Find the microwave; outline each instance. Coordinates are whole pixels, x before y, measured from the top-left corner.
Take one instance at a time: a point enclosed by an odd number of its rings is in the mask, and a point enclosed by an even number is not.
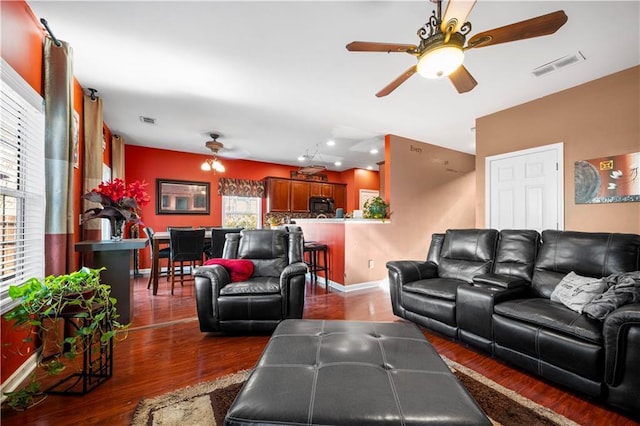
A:
[[[334,202],[333,198],[323,197],[310,197],[309,202],[309,209],[311,213],[334,213]]]

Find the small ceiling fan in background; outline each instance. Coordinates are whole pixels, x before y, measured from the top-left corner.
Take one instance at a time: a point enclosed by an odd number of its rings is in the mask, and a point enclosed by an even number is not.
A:
[[[352,52],[384,52],[388,53],[403,52],[418,57],[418,62],[377,93],[377,97],[387,96],[416,72],[427,78],[439,78],[447,76],[460,94],[473,89],[478,83],[462,64],[466,50],[553,34],[568,21],[566,14],[561,10],[523,21],[479,33],[470,38],[466,46],[464,44],[472,26],[467,18],[475,4],[476,0],[449,0],[444,16],[442,16],[442,0],[430,0],[437,5],[427,23],[416,31],[421,42],[417,45],[411,44],[383,43],[356,41],[347,44],[346,49]]]

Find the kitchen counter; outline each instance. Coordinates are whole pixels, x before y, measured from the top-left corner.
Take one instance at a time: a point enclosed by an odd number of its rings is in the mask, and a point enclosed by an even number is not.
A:
[[[389,236],[393,231],[390,220],[354,218],[310,218],[300,219],[296,218],[294,223],[302,228],[305,241],[312,241],[328,245],[328,279],[320,275],[319,282],[345,292],[378,285],[388,276],[385,265],[389,254],[386,242]]]
[[[351,218],[297,218],[293,220],[297,225],[301,225],[307,223],[322,223],[345,224],[389,224],[392,220],[388,219],[383,220],[379,219]]]

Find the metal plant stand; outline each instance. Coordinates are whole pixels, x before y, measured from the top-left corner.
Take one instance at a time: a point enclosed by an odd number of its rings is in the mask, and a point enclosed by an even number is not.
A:
[[[81,347],[77,348],[82,357],[82,367],[80,371],[75,371],[46,389],[45,393],[53,394],[84,395],[113,376],[113,336],[106,342],[101,342],[102,332],[98,330],[92,334],[85,336],[81,339]],[[64,321],[65,336],[72,335],[82,328],[88,325],[90,319],[79,316],[79,312],[74,313],[64,313],[57,316]],[[108,317],[102,320],[101,328],[105,331],[110,331]],[[94,305],[92,309],[94,313],[98,313],[102,310],[101,305]]]

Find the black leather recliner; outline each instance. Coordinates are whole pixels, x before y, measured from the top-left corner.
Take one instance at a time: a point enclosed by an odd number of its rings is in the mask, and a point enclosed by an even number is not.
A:
[[[254,264],[253,275],[245,281],[232,283],[228,272],[222,265],[205,265],[195,270],[196,301],[200,330],[204,332],[226,331],[235,332],[268,332],[273,330],[281,320],[292,318],[302,318],[304,305],[306,264],[302,260],[303,251],[302,234],[294,232],[288,233],[281,230],[244,230],[239,233],[227,234],[222,258],[231,259],[248,259]]]
[[[426,261],[391,261],[386,264],[389,272],[391,300],[394,314],[412,321],[451,337],[457,337],[458,329],[456,318],[456,300],[457,288],[462,284],[471,283],[474,276],[491,272],[499,232],[492,229],[469,229],[467,230],[449,230],[444,234],[434,234]]]

